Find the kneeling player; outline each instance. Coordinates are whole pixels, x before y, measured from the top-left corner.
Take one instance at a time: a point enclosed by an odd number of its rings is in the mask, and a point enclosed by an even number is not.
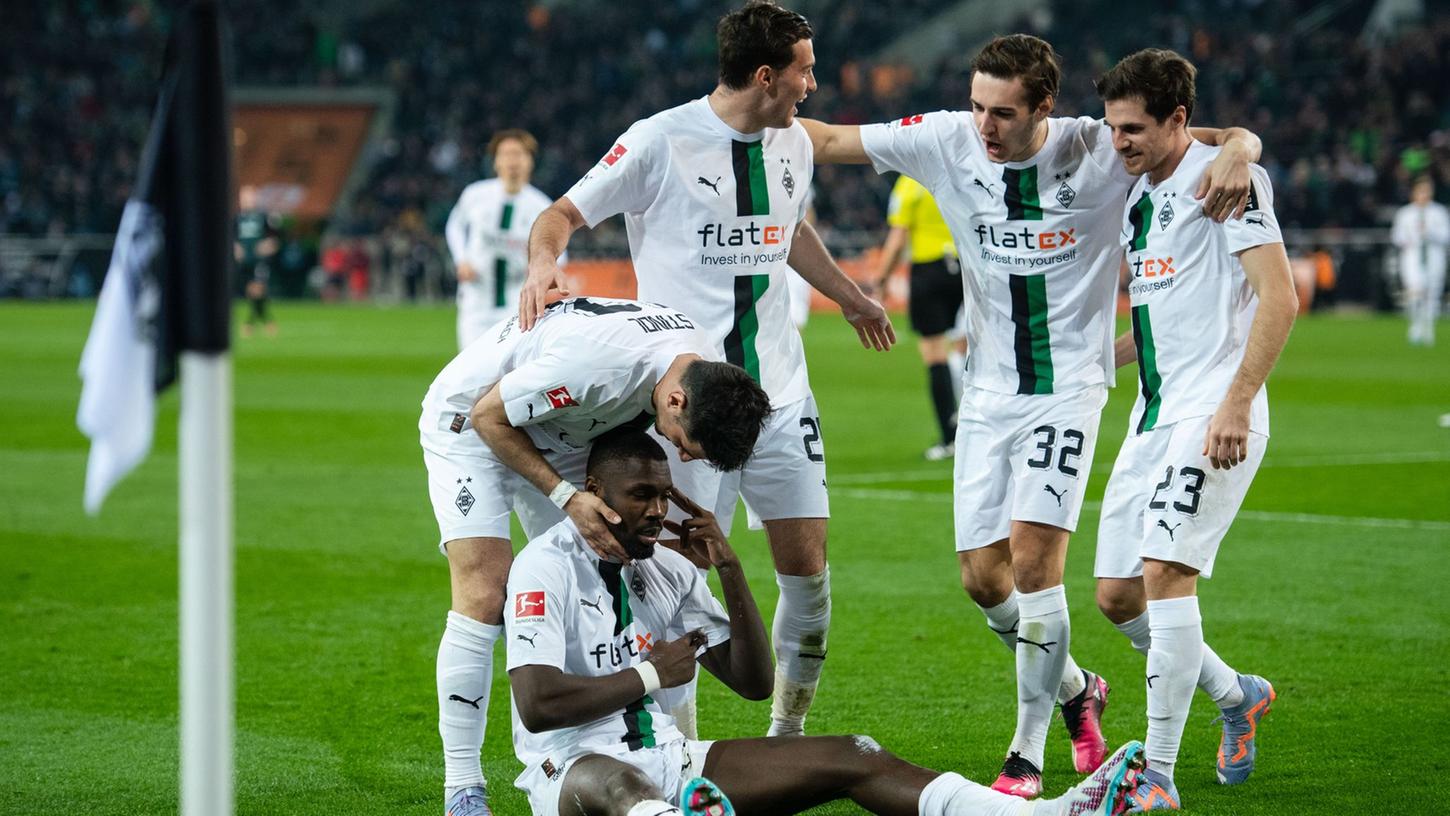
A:
[[[942,774],[902,761],[868,737],[775,737],[708,742],[685,739],[653,696],[661,688],[679,687],[693,677],[696,660],[730,688],[748,699],[765,700],[772,693],[771,647],[738,560],[712,515],[673,489],[666,455],[653,438],[624,428],[594,440],[584,487],[617,512],[621,520],[609,527],[630,558],[622,563],[600,558],[568,519],[532,541],[520,554],[509,575],[508,667],[513,695],[515,753],[526,768],[515,783],[526,792],[537,816],[654,816],[690,813],[791,813],[845,797],[874,812],[893,814],[1074,814],[1122,812],[1138,777],[1143,746],[1130,742],[1063,799],[1029,802],[973,783],[954,773]],[[682,555],[655,545],[663,528],[679,535],[681,547],[717,569],[729,613],[720,607],[697,569]],[[664,520],[670,499],[688,516],[680,526]]]
[[[1095,570],[1100,608],[1147,658],[1147,770],[1136,809],[1178,809],[1180,800],[1172,776],[1195,685],[1202,687],[1223,710],[1224,727],[1218,758],[1218,779],[1226,785],[1244,781],[1254,767],[1256,727],[1274,699],[1274,690],[1264,678],[1238,674],[1205,645],[1196,592],[1198,575],[1210,576],[1220,544],[1244,498],[1265,451],[1268,436],[1267,377],[1286,341],[1298,307],[1266,172],[1251,164],[1251,192],[1244,217],[1217,224],[1193,196],[1199,178],[1220,150],[1193,140],[1186,127],[1194,105],[1194,67],[1174,52],[1152,49],[1128,56],[1098,82],[1115,145],[1128,172],[1139,176],[1122,222],[1131,273],[1132,330],[1116,342],[1117,364],[1139,361],[1139,396],[1104,499]]]

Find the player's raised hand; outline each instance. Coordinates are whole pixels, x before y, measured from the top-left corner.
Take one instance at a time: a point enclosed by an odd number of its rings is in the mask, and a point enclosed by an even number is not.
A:
[[[570,295],[564,271],[557,265],[556,260],[538,256],[530,258],[527,278],[520,292],[519,326],[524,331],[529,331],[542,315],[549,304]]]
[[[564,507],[565,512],[576,525],[589,547],[602,558],[629,564],[632,560],[610,530],[608,524],[620,524],[621,519],[598,495],[580,490],[571,497]]]
[[[738,558],[730,546],[713,513],[703,508],[675,488],[671,488],[668,498],[688,516],[683,523],[676,523],[668,520],[664,522],[666,529],[679,536],[679,550],[697,564],[704,562],[718,569],[738,565]]]
[[[1213,220],[1220,223],[1231,218],[1238,218],[1243,215],[1247,206],[1251,189],[1251,178],[1248,159],[1238,151],[1225,148],[1219,154],[1201,179],[1194,198],[1203,202],[1203,209]]]
[[[458,281],[463,282],[472,282],[478,280],[478,274],[476,270],[472,265],[465,262],[457,265],[456,270],[456,276]]]
[[[696,629],[673,641],[662,641],[654,644],[646,660],[653,665],[658,675],[662,688],[672,688],[685,684],[694,677],[696,658],[700,648],[707,645],[708,640],[701,630]]]
[[[896,335],[888,314],[878,301],[864,295],[859,300],[859,304],[843,308],[843,316],[855,329],[863,347],[880,351],[888,350],[896,343]]]
[[[1224,401],[1211,418],[1206,435],[1203,454],[1209,458],[1213,468],[1227,470],[1246,460],[1249,431],[1250,404],[1233,401]]]

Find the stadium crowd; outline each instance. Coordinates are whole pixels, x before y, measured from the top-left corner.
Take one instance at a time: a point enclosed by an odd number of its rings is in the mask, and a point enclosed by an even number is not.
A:
[[[703,94],[715,81],[713,21],[732,4],[710,0],[546,4],[488,3],[435,5],[424,15],[401,3],[373,3],[346,16],[319,7],[255,0],[229,3],[236,83],[251,86],[386,85],[397,93],[396,120],[347,223],[331,225],[343,235],[381,235],[424,228],[436,235],[462,187],[485,173],[487,136],[502,126],[534,131],[543,146],[534,182],[548,194],[560,195],[635,118]],[[1024,20],[1019,27],[1054,41],[1063,56],[1066,81],[1058,112],[1073,115],[1101,111],[1091,81],[1123,53],[1150,44],[1174,48],[1202,66],[1197,122],[1246,125],[1262,135],[1285,227],[1356,227],[1387,223],[1389,205],[1405,200],[1412,175],[1429,170],[1450,191],[1450,64],[1450,16],[1380,39],[1366,37],[1364,14],[1346,13],[1301,30],[1301,5],[1231,0],[1200,0],[1147,8],[1142,2],[1055,4],[1054,14]],[[168,20],[164,5],[153,0],[70,0],[15,6],[0,34],[0,234],[37,235],[113,231],[131,183],[150,116]],[[848,0],[800,4],[815,24],[821,86],[802,114],[838,122],[868,122],[922,110],[967,106],[966,48],[921,77],[871,62],[882,46],[950,4],[933,0],[886,4]],[[839,231],[880,230],[887,182],[858,171],[821,168],[817,204],[822,222]]]

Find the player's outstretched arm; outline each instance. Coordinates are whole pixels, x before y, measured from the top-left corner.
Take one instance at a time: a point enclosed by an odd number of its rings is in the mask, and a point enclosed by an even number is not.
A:
[[[1199,183],[1195,198],[1206,202],[1204,206],[1210,217],[1220,223],[1230,218],[1242,218],[1248,204],[1250,191],[1249,164],[1257,162],[1262,154],[1262,141],[1253,133],[1243,128],[1232,127],[1224,129],[1202,128],[1191,128],[1190,133],[1197,140],[1224,148]]]
[[[528,253],[528,274],[520,293],[519,325],[522,331],[530,330],[550,302],[550,290],[557,290],[559,296],[566,297],[570,294],[565,276],[557,261],[565,251],[571,235],[586,223],[576,206],[566,196],[560,198],[538,216],[530,233]]]
[[[864,149],[858,125],[832,125],[808,118],[798,118],[811,140],[816,164],[866,164],[870,161]]]
[[[666,527],[680,537],[680,550],[694,555],[696,562],[703,561],[714,567],[719,577],[730,627],[730,639],[709,648],[699,659],[702,665],[728,687],[746,699],[763,700],[769,698],[773,689],[773,672],[770,642],[757,606],[744,576],[739,560],[719,527],[714,515],[677,490],[672,489],[668,498],[688,516],[682,523],[666,522]]]
[[[859,285],[846,276],[832,257],[814,228],[806,221],[798,225],[787,261],[807,282],[842,308],[843,315],[854,327],[864,347],[884,351],[896,343],[896,336],[889,317],[882,306],[863,292]]]
[[[1228,469],[1243,461],[1247,454],[1250,412],[1253,399],[1265,382],[1285,346],[1299,306],[1284,245],[1280,242],[1249,248],[1239,255],[1248,281],[1258,296],[1259,304],[1250,329],[1244,357],[1221,405],[1210,420],[1203,453],[1209,456],[1214,469]]]
[[[589,677],[567,674],[553,666],[524,664],[509,671],[510,685],[520,719],[529,731],[536,733],[588,723],[623,709],[654,690],[646,686],[641,672],[632,667],[623,671],[600,677]],[[695,653],[705,642],[705,635],[697,629],[678,639],[655,644],[646,661],[657,676],[660,688],[673,688],[684,684],[695,676]]]
[[[546,495],[550,495],[564,480],[539,451],[525,432],[510,423],[500,394],[496,385],[475,403],[470,416],[475,430],[500,461],[519,474]],[[628,563],[631,559],[606,525],[620,523],[620,517],[595,494],[577,490],[562,508],[574,522],[588,545],[600,556]]]

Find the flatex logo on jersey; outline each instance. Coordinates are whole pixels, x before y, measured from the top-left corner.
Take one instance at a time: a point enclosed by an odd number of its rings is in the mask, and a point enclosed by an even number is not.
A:
[[[982,259],[995,264],[1032,268],[1041,268],[1071,261],[1078,256],[1076,227],[1052,230],[1036,230],[978,223],[974,231],[978,239]]]
[[[518,592],[515,597],[515,604],[514,619],[516,623],[534,623],[544,621],[546,616],[545,594],[543,590]]]
[[[702,252],[700,259],[701,265],[730,265],[777,262],[785,259],[789,249],[783,246],[789,238],[788,227],[774,224],[761,225],[752,220],[744,227],[729,227],[721,223],[707,223],[697,231]],[[721,251],[733,249],[739,251]]]
[[[646,658],[654,647],[654,632],[636,633],[630,630],[619,634],[614,641],[597,643],[588,653],[594,660],[597,669],[603,669],[607,665],[614,668],[620,667],[626,662],[626,658]]]
[[[1129,263],[1133,278],[1129,285],[1129,295],[1139,295],[1171,288],[1176,280],[1178,273],[1172,257],[1154,257],[1139,254]]]

